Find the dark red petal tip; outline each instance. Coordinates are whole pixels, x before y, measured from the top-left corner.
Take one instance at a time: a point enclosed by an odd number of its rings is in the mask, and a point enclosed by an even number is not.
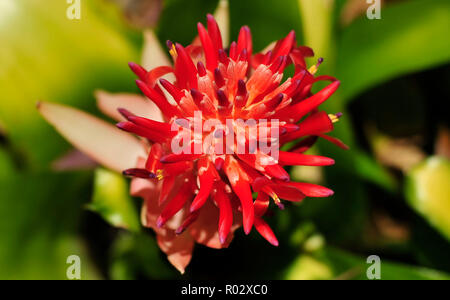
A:
[[[126,109],[123,108],[119,108],[117,109],[120,114],[125,118],[127,119],[131,116],[133,116],[135,115]]]

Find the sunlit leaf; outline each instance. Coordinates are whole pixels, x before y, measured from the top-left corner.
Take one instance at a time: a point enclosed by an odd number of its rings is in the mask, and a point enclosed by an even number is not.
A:
[[[140,230],[140,224],[138,214],[136,209],[129,194],[129,188],[125,178],[121,175],[104,169],[97,169],[95,176],[93,201],[88,206],[89,209],[100,214],[107,222],[116,227],[124,228],[136,232]]]
[[[450,241],[450,162],[448,159],[437,157],[432,157],[410,171],[405,189],[406,196],[413,209],[421,215],[435,228]]]
[[[337,76],[342,82],[342,91],[343,100],[348,101],[363,91],[396,77],[409,73],[433,67],[450,61],[450,43],[447,37],[450,26],[450,2],[446,0],[412,0],[386,6],[381,13],[382,20],[370,20],[364,16],[350,25],[343,32],[338,45],[337,70]]]
[[[44,102],[38,103],[38,109],[42,116],[65,138],[74,146],[81,151],[100,164],[117,172],[121,172],[126,169],[135,167],[139,156],[145,157],[144,147],[137,138],[133,137],[132,135],[120,130],[115,126],[82,111],[71,107],[54,103]]]
[[[78,107],[94,109],[93,89],[102,88],[112,91],[126,91],[134,90],[133,75],[126,64],[130,61],[138,61],[138,51],[118,22],[110,20],[103,14],[105,5],[100,5],[95,1],[81,1],[81,20],[70,20],[65,13],[70,5],[66,1],[54,0],[46,1],[12,0],[2,0],[0,11],[0,62],[1,67],[0,82],[2,97],[0,104],[0,117],[12,143],[25,154],[27,166],[37,169],[48,167],[48,163],[68,148],[68,144],[49,128],[36,112],[35,105],[38,100],[43,100],[74,104]]]
[[[369,267],[373,265],[372,261],[368,263],[367,258],[360,255],[356,255],[336,248],[328,247],[321,251],[310,254],[303,254],[298,257],[287,270],[284,277],[286,279],[321,279],[328,280],[332,279],[345,280],[368,280],[367,271]],[[380,280],[446,280],[450,279],[450,275],[436,270],[408,265],[385,260],[381,255],[380,260]]]

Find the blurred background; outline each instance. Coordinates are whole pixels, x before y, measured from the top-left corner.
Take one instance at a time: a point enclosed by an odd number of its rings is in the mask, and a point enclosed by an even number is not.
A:
[[[366,279],[367,256],[378,255],[382,260],[381,279],[450,279],[450,140],[448,103],[450,96],[450,2],[446,0],[381,0],[381,19],[367,19],[367,0],[229,0],[231,40],[235,39],[242,24],[251,26],[256,51],[296,29],[298,42],[313,47],[317,56],[326,58],[319,72],[337,77],[342,82],[340,90],[325,104],[328,111],[345,113],[333,134],[348,144],[352,150],[346,151],[322,142],[310,152],[335,157],[337,165],[325,169],[302,167],[289,169],[295,180],[323,184],[333,189],[336,195],[325,199],[308,199],[283,211],[274,211],[268,219],[280,241],[278,249],[253,232],[248,238],[239,230],[229,249],[218,251],[197,245],[191,263],[183,277],[171,266],[156,245],[153,232],[141,229],[138,219],[140,200],[128,197],[128,181],[121,176],[98,168],[78,154],[36,113],[35,104],[39,100],[65,103],[101,116],[95,106],[94,92],[99,89],[115,92],[137,92],[127,65],[129,61],[139,62],[143,44],[142,29],[153,28],[162,45],[168,39],[187,45],[196,36],[196,23],[215,10],[218,0],[81,0],[81,20],[68,20],[66,11],[70,4],[62,0],[0,0],[0,279],[66,279],[67,256],[80,255],[83,279]],[[84,167],[75,171],[66,159],[68,155]]]

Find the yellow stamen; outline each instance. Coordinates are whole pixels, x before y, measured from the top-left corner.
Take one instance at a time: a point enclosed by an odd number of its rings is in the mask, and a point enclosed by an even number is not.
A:
[[[318,70],[318,66],[316,65],[312,65],[314,66],[310,67],[308,71],[313,75],[314,75],[316,74]]]
[[[163,174],[163,170],[160,169],[156,171],[156,176],[158,180],[163,180],[164,178]]]
[[[175,59],[176,59],[177,55],[177,50],[176,52],[175,43],[174,45],[173,43],[172,48],[173,49],[169,50],[170,55]]]
[[[281,202],[280,198],[274,193],[273,192],[271,196],[276,204],[279,205]]]
[[[332,122],[333,123],[337,123],[339,121],[339,117],[335,114],[330,114],[328,115],[330,119]]]

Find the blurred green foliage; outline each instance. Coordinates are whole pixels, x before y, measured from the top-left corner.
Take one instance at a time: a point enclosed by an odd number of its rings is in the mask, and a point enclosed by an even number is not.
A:
[[[112,25],[110,9],[99,6],[97,1],[83,1],[81,20],[70,20],[65,16],[68,5],[65,1],[53,0],[48,1],[24,0],[3,0],[0,12],[0,41],[2,45],[0,52],[0,84],[2,91],[0,106],[0,118],[11,141],[20,151],[25,164],[34,169],[47,168],[51,160],[68,148],[66,143],[40,117],[36,111],[35,104],[38,100],[46,99],[75,105],[92,111],[95,106],[93,91],[99,88],[105,88],[114,91],[130,90],[130,83],[133,79],[126,64],[130,61],[137,61],[139,53],[131,38],[126,36],[127,29]]]
[[[322,1],[300,0],[230,0],[231,39],[235,39],[242,24],[251,26],[255,49],[259,50],[295,29],[300,43],[313,47],[317,55],[326,57],[319,72],[336,76],[342,83],[340,90],[324,107],[327,111],[346,113],[332,134],[352,146],[350,151],[339,150],[323,140],[313,151],[336,158],[336,166],[319,170],[319,181],[336,191],[335,196],[324,199],[308,199],[268,219],[282,244],[274,249],[255,234],[245,238],[239,231],[230,249],[219,251],[197,246],[191,266],[183,278],[340,279],[366,279],[366,257],[373,254],[382,256],[382,279],[449,279],[450,262],[446,255],[449,251],[450,213],[448,189],[449,163],[445,158],[429,158],[404,174],[388,169],[368,147],[371,137],[361,128],[350,108],[364,92],[404,75],[448,64],[450,60],[450,40],[447,33],[450,23],[450,2],[445,0],[405,0],[383,6],[381,20],[367,20],[364,11],[347,26],[340,21],[351,0]],[[96,113],[93,90],[101,88],[111,91],[135,91],[132,75],[127,66],[127,61],[139,61],[140,33],[129,29],[121,20],[115,7],[103,0],[83,2],[82,20],[67,20],[65,1],[19,0],[4,0],[0,6],[0,82],[2,93],[0,103],[0,141],[0,279],[65,279],[68,255],[79,255],[82,260],[82,279],[110,278],[115,279],[149,278],[154,279],[180,278],[161,253],[152,234],[140,229],[138,203],[128,195],[128,184],[122,176],[105,170],[57,173],[49,170],[50,162],[64,153],[70,146],[37,115],[34,104],[40,99],[65,103]],[[195,37],[196,22],[205,20],[205,14],[214,11],[218,1],[200,0],[166,0],[156,32],[162,44],[167,39],[187,44]],[[411,129],[410,118],[434,119],[432,114],[417,109],[411,117],[406,110],[394,118]],[[86,206],[100,216],[87,231],[81,227],[91,225],[93,216],[85,211]],[[402,90],[390,96],[383,104],[398,100],[406,92]],[[426,101],[430,96],[426,95],[410,101]],[[380,219],[393,221],[380,227]],[[106,230],[107,223],[120,229]],[[374,217],[381,209],[384,218]],[[101,243],[98,235],[108,241]]]
[[[66,260],[69,255],[78,255],[81,259],[81,278],[90,279],[100,278],[97,272],[93,267],[78,231],[81,213],[80,207],[89,200],[90,190],[86,188],[92,178],[89,173],[75,173],[55,174],[48,172],[33,174],[16,174],[12,172],[6,177],[0,177],[0,249],[0,278],[5,279],[65,279],[67,266]]]
[[[127,229],[133,232],[140,232],[140,221],[133,202],[129,194],[129,189],[125,177],[114,172],[103,169],[98,169],[95,173],[93,198],[92,202],[87,207],[91,210],[101,215],[107,222],[116,227]]]
[[[450,208],[450,162],[447,158],[432,157],[413,169],[408,175],[405,190],[406,196],[410,204],[416,211],[427,219],[431,225],[441,232],[443,236],[450,240],[450,220],[449,216]]]

